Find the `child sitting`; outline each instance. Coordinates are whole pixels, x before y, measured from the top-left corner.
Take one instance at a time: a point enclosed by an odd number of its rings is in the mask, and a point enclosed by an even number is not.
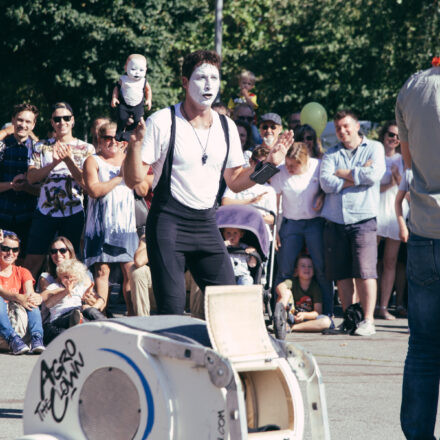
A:
[[[288,311],[288,316],[287,320],[293,331],[304,332],[320,332],[325,329],[335,326],[328,316],[322,314],[322,296],[320,288],[314,277],[314,273],[313,264],[310,256],[306,255],[298,256],[293,279],[284,281],[275,288],[278,295],[278,301],[282,303]]]
[[[131,131],[138,125],[141,118],[144,114],[144,104],[150,111],[152,103],[152,93],[151,88],[146,78],[147,64],[147,60],[143,55],[137,54],[131,54],[127,59],[125,65],[126,75],[121,76],[117,85],[114,89],[112,94],[111,105],[112,109],[117,107],[117,128],[116,139],[119,141],[123,140],[128,142]]]
[[[247,104],[254,110],[258,108],[257,97],[251,90],[255,85],[256,80],[255,76],[252,72],[244,70],[239,77],[239,82],[240,94],[235,96],[231,98],[228,104],[229,109],[233,110],[236,105],[244,103]]]
[[[258,264],[256,258],[250,255],[234,254],[231,253],[230,256],[237,285],[253,285],[253,278],[249,269],[254,267]],[[256,251],[256,249],[248,246],[240,241],[244,235],[244,231],[238,228],[223,228],[223,236],[225,240],[225,245],[230,249],[242,249],[248,254]]]
[[[57,281],[49,285],[46,290],[42,293],[43,300],[50,313],[49,321],[44,326],[44,338],[46,345],[50,342],[58,335],[68,328],[82,322],[83,317],[89,320],[105,319],[106,317],[97,309],[86,304],[85,301],[88,295],[98,296],[93,291],[94,284],[91,282],[87,272],[87,267],[82,263],[75,259],[69,259],[60,262],[56,269],[57,277]]]

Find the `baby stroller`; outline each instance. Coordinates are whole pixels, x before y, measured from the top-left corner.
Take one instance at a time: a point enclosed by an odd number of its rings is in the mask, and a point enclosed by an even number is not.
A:
[[[265,306],[265,310],[271,323],[273,316],[271,305],[274,252],[275,250],[274,241],[270,241],[269,234],[261,213],[258,208],[248,205],[227,205],[219,207],[216,213],[217,224],[220,229],[229,227],[243,229],[245,233],[241,241],[250,247],[254,247],[257,252],[249,254],[256,258],[257,262],[256,267],[251,269],[251,274],[255,284],[262,284],[262,276],[264,267],[264,263],[268,262],[266,272],[266,282],[263,288],[263,299]],[[233,248],[229,247],[227,252],[235,254],[250,255],[240,248]],[[276,230],[273,235],[276,236]],[[271,213],[275,217],[275,213]]]

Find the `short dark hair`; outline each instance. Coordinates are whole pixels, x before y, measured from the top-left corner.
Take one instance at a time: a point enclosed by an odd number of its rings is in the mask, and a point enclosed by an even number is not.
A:
[[[73,110],[69,103],[65,102],[56,102],[52,107],[52,113],[56,111],[57,109],[62,108],[67,109],[73,116]]]
[[[391,126],[397,126],[397,124],[396,120],[389,120],[381,127],[378,134],[379,140],[379,141],[383,143],[385,135]]]
[[[35,121],[36,120],[39,114],[39,112],[36,106],[31,104],[26,103],[22,103],[20,104],[14,105],[12,113],[12,118],[13,118],[18,114],[24,111],[29,111],[33,113],[35,117]]]
[[[186,55],[183,62],[182,69],[182,77],[190,78],[195,68],[204,63],[211,64],[215,66],[220,70],[220,66],[221,62],[220,56],[214,51],[208,50],[199,50]]]
[[[359,120],[357,115],[351,110],[347,109],[344,109],[337,112],[334,117],[334,121],[338,121],[348,116],[352,117],[355,121],[357,121]]]

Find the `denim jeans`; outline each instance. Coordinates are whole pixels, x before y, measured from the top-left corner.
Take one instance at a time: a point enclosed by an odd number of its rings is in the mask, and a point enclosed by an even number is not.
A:
[[[440,367],[440,239],[430,239],[411,234],[408,244],[407,272],[408,280],[408,320],[410,331],[408,350],[404,369],[401,412],[401,424],[403,432],[408,440],[433,440],[439,393]]]
[[[8,315],[8,308],[7,304],[4,299],[0,297],[0,335],[7,341],[15,332],[10,322]],[[43,331],[42,324],[41,315],[40,311],[38,307],[35,307],[30,310],[26,310],[28,318],[28,325],[29,331],[31,335],[37,334],[43,338]]]
[[[236,276],[236,284],[239,285],[250,285],[254,284],[254,281],[251,275],[238,275],[240,276]]]
[[[332,282],[326,279],[324,267],[324,252],[323,235],[324,219],[320,217],[304,220],[292,220],[284,218],[279,233],[281,242],[281,246],[278,252],[277,260],[278,264],[278,272],[276,278],[275,286],[287,279],[292,278],[296,260],[304,245],[305,244],[313,262],[315,277],[322,291],[323,309],[324,314],[329,315],[333,315],[333,286]]]

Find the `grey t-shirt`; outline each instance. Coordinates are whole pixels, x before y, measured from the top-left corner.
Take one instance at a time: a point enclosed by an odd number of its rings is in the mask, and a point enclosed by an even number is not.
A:
[[[440,103],[440,67],[435,67],[416,73],[409,78],[402,88],[398,96],[396,106],[396,118],[399,130],[400,139],[404,142],[408,142],[412,159],[413,183],[410,188],[411,202],[409,225],[412,232],[418,235],[429,238],[440,239]]]

